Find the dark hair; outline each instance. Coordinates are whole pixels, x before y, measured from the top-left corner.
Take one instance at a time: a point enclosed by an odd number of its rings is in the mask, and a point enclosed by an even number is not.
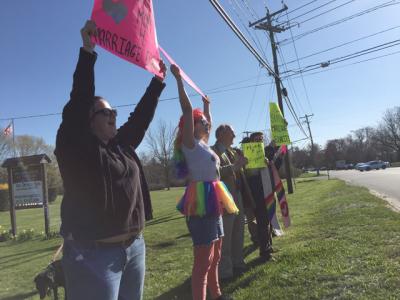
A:
[[[259,131],[257,132],[255,132],[251,133],[250,138],[251,141],[253,141],[255,137],[260,135],[264,135],[263,132]]]
[[[231,126],[227,124],[222,124],[220,125],[219,125],[215,132],[215,136],[218,141],[219,136],[229,127]]]
[[[251,141],[249,137],[248,137],[244,137],[240,143],[243,143],[241,144],[246,143],[252,142]]]
[[[90,107],[88,113],[88,117],[90,117],[95,104],[97,104],[95,103],[101,100],[106,100],[101,96],[95,95],[97,96],[95,96],[92,98]]]

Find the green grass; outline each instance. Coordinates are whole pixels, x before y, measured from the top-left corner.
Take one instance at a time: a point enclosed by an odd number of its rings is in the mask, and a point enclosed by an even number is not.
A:
[[[289,196],[289,204],[292,220],[292,227],[285,231],[285,236],[274,239],[275,261],[260,265],[257,259],[257,252],[252,249],[246,232],[246,262],[250,268],[246,273],[223,286],[224,292],[232,294],[235,299],[400,299],[400,215],[388,209],[383,201],[369,194],[366,189],[348,186],[339,180],[307,180],[297,183],[295,194]],[[147,249],[147,264],[145,290],[145,299],[190,299],[190,278],[192,259],[191,239],[187,232],[184,220],[174,209],[175,202],[183,192],[180,188],[169,191],[152,192],[154,207],[155,219],[147,223],[145,234]],[[33,240],[22,242],[0,242],[0,299],[40,299],[35,293],[32,281],[33,276],[46,265],[60,243],[59,239],[43,241],[39,237]],[[43,212],[40,208],[17,212],[17,223],[19,228],[35,228],[38,232],[43,230]],[[59,200],[51,206],[52,225],[59,223],[58,214]],[[9,218],[8,213],[0,213],[0,224],[8,226]]]
[[[308,172],[300,174],[297,178],[311,178],[316,177],[327,176],[327,174],[321,171],[320,170],[320,175],[316,175],[318,174],[315,172]]]

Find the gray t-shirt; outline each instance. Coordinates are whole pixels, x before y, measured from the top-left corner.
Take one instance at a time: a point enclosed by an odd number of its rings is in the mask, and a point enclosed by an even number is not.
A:
[[[201,140],[195,140],[195,144],[194,148],[190,149],[182,145],[182,150],[184,154],[186,162],[188,167],[190,180],[195,181],[208,181],[219,180],[219,171],[220,161],[218,155],[206,144]]]

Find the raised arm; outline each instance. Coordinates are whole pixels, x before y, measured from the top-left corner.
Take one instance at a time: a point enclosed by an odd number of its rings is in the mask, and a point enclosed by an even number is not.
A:
[[[203,104],[203,111],[206,118],[210,126],[210,130],[211,130],[212,122],[212,118],[210,108],[210,98],[207,96],[206,96],[202,98]]]
[[[161,72],[164,76],[163,77],[155,76],[150,83],[145,93],[137,105],[134,111],[130,116],[127,122],[120,127],[116,137],[119,142],[125,145],[129,145],[137,148],[141,142],[154,116],[160,95],[165,86],[163,82],[166,72],[166,67],[161,59],[159,63]]]
[[[193,111],[191,103],[184,88],[184,86],[179,67],[173,64],[171,67],[171,72],[174,76],[177,82],[179,98],[180,103],[183,115],[184,126],[183,127],[183,134],[182,141],[183,145],[190,149],[194,148],[194,128]]]
[[[90,102],[94,96],[95,92],[94,77],[94,65],[97,58],[97,54],[93,51],[95,46],[91,41],[91,36],[97,34],[96,25],[92,20],[88,20],[80,31],[82,40],[82,49],[81,47],[79,58],[76,69],[73,76],[73,85],[72,90],[70,96],[72,101],[77,100],[81,101]]]

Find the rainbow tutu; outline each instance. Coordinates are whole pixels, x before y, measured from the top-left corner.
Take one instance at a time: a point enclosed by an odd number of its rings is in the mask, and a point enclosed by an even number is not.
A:
[[[238,213],[238,209],[232,196],[223,182],[215,180],[217,181],[204,181],[192,182],[187,186],[183,196],[177,205],[177,209],[185,216],[197,216],[216,215],[214,216],[222,215],[224,209],[229,213]]]

